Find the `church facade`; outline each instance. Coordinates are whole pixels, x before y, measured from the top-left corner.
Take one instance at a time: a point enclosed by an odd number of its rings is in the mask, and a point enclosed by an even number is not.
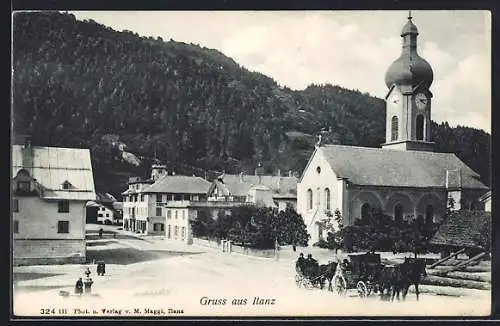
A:
[[[417,54],[417,42],[418,30],[409,16],[401,32],[402,48],[401,56],[393,62],[386,72],[385,81],[388,91],[386,98],[386,142],[379,148],[318,144],[300,178],[297,187],[297,210],[303,217],[311,237],[310,244],[313,244],[325,236],[321,222],[328,218],[328,212],[332,213],[338,209],[342,215],[344,225],[352,225],[357,218],[362,218],[376,208],[395,219],[411,219],[421,217],[428,221],[439,222],[448,209],[483,209],[479,198],[489,190],[479,179],[479,175],[471,169],[453,153],[433,153],[434,144],[431,140],[431,102],[433,95],[430,90],[433,79],[433,72],[430,64]]]

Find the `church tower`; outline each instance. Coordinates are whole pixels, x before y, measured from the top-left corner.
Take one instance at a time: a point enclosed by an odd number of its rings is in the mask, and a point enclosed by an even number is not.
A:
[[[389,90],[385,98],[386,102],[386,141],[382,148],[402,150],[432,151],[434,143],[430,140],[431,112],[431,104],[432,94],[429,89],[433,80],[433,72],[429,63],[417,54],[417,44],[418,28],[412,23],[411,11],[408,20],[401,31],[402,43],[402,51],[400,57],[393,62],[388,69],[385,76],[385,82]]]

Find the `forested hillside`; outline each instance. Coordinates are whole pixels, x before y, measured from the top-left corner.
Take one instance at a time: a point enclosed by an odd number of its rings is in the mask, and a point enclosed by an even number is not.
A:
[[[77,21],[72,15],[52,12],[29,12],[15,14],[13,30],[13,57],[14,135],[31,134],[35,145],[86,147],[91,149],[97,190],[116,194],[124,190],[129,174],[146,175],[154,156],[178,173],[212,176],[217,171],[251,173],[259,161],[268,172],[293,170],[299,175],[314,147],[315,136],[323,128],[325,141],[362,146],[377,146],[384,141],[385,119],[384,101],[359,92],[329,85],[312,85],[302,91],[294,91],[278,86],[274,80],[257,72],[250,72],[218,51],[175,41],[141,37],[131,32],[118,32],[92,21]],[[433,136],[439,150],[454,152],[489,182],[490,136],[483,131],[469,128],[451,128],[444,124],[433,128]]]

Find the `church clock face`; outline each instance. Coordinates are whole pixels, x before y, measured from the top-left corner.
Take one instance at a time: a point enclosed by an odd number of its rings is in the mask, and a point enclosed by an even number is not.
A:
[[[422,109],[423,109],[427,106],[428,100],[425,94],[421,93],[419,93],[415,96],[415,100],[417,108]]]

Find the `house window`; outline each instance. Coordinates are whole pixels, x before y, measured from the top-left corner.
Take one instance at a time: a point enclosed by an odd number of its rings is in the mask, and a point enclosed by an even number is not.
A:
[[[69,221],[58,221],[58,232],[56,233],[69,233]]]
[[[403,218],[403,209],[402,205],[398,203],[395,207],[394,210],[394,218],[396,222],[402,222]]]
[[[62,184],[62,188],[65,190],[70,189],[71,185],[71,183],[67,181],[66,181]]]
[[[19,234],[19,222],[18,220],[14,220],[13,228],[13,232],[17,234],[18,232]]]
[[[171,226],[172,225],[168,224],[168,228],[167,237],[170,238],[171,238]]]
[[[321,172],[321,168],[319,165],[316,169],[317,173],[320,174]]]
[[[178,217],[178,212],[176,209],[174,212],[175,219],[179,218]]]
[[[156,216],[162,216],[162,209],[161,207],[157,207],[156,210]]]
[[[325,202],[326,210],[330,210],[330,192],[329,188],[326,188],[325,191]]]
[[[156,194],[156,202],[158,203],[162,202],[162,194]]]
[[[393,116],[391,120],[391,141],[394,141],[398,139],[398,118],[397,116]]]
[[[18,181],[17,186],[17,190],[23,192],[29,192],[30,190],[30,182],[28,181]]]
[[[69,201],[67,200],[61,200],[63,201],[58,201],[58,212],[61,213],[68,213],[69,211]]]
[[[182,218],[184,221],[185,217],[185,211],[182,211]]]
[[[98,213],[98,217],[103,217],[102,213]]]
[[[366,203],[364,203],[361,208],[361,218],[364,219],[365,219],[369,218],[371,212],[371,208],[370,204]]]
[[[419,140],[423,140],[424,130],[424,116],[422,115],[418,115],[416,118],[416,139]]]
[[[192,199],[193,198],[192,200],[195,201],[199,201],[199,196],[197,195],[193,195]]]
[[[19,200],[17,199],[13,199],[12,202],[13,208],[13,212],[19,212]]]
[[[144,201],[144,194],[141,194],[140,200],[142,201],[140,202]]]
[[[109,217],[109,213],[106,213],[106,217]]]
[[[185,227],[182,227],[181,230],[181,234],[183,240],[185,237]]]
[[[154,223],[153,227],[154,231],[163,231],[164,227],[165,226],[161,223]]]
[[[171,217],[171,211],[169,208],[167,211],[167,219],[170,219]]]
[[[425,221],[426,223],[430,223],[434,222],[434,207],[432,205],[428,205],[426,208],[425,213]]]
[[[181,201],[183,197],[182,194],[175,194],[174,196],[174,200],[177,201]]]
[[[308,203],[307,205],[308,209],[312,209],[313,205],[313,194],[311,189],[308,189],[307,192],[307,203]]]
[[[174,236],[177,237],[178,235],[178,228],[177,224],[174,228]]]

